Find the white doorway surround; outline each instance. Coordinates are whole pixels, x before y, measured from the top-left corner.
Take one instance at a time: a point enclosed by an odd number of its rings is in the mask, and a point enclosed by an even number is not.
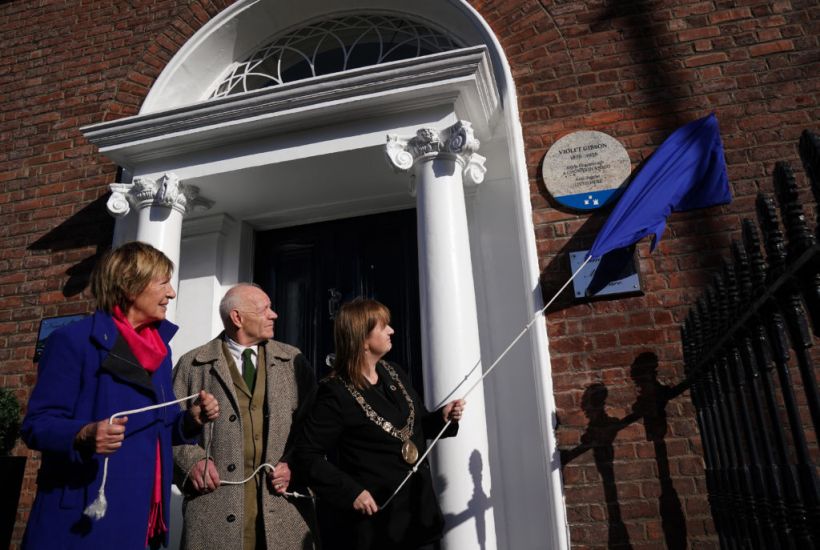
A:
[[[176,356],[212,338],[220,328],[217,305],[227,287],[251,276],[254,231],[415,207],[418,213],[424,371],[429,407],[435,406],[477,364],[489,365],[542,305],[522,139],[512,79],[500,47],[477,13],[460,0],[427,0],[403,7],[400,14],[450,29],[463,47],[419,57],[364,67],[210,100],[207,95],[226,68],[276,31],[343,11],[347,2],[305,0],[287,14],[275,12],[276,1],[239,1],[204,26],[178,53],[154,85],[139,115],[83,128],[84,136],[124,170],[124,181],[113,185],[109,209],[118,215],[115,242],[138,238],[159,246],[177,263],[179,296],[174,318],[181,328],[172,344]],[[472,415],[456,439],[443,441],[433,460],[442,507],[448,522],[443,546],[449,550],[569,548],[558,457],[553,431],[554,407],[544,323],[537,323],[470,399],[467,413]],[[388,139],[406,141],[421,130],[438,134],[442,144],[467,126],[474,143],[469,156],[452,148],[412,156],[410,166],[394,164],[414,175],[390,169]],[[350,9],[397,13],[393,2],[349,2]],[[463,172],[469,170],[465,190]]]

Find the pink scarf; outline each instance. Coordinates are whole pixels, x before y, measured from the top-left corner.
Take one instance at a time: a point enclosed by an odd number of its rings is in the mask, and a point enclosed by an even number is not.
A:
[[[113,318],[115,324],[141,366],[150,373],[155,372],[160,366],[167,355],[167,348],[160,336],[155,323],[144,325],[137,332],[128,321],[119,306],[115,306]],[[148,546],[150,541],[156,537],[162,537],[168,529],[164,522],[162,506],[161,464],[160,443],[157,439],[155,457],[154,480],[146,537],[145,546]]]
[[[142,367],[150,373],[156,372],[167,354],[167,348],[160,336],[155,323],[144,325],[137,331],[127,320],[120,307],[115,305],[113,319],[119,331]]]

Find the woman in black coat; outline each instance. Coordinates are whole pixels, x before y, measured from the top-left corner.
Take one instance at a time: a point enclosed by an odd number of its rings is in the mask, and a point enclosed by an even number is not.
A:
[[[389,309],[374,300],[357,299],[342,306],[335,319],[334,332],[336,351],[333,373],[320,383],[314,405],[297,443],[296,454],[299,467],[321,500],[337,509],[345,540],[343,547],[357,550],[382,549],[413,549],[441,539],[443,518],[434,493],[429,465],[425,462],[384,510],[379,508],[392,494],[426,448],[426,438],[434,438],[448,419],[454,422],[444,437],[455,435],[465,404],[463,400],[454,400],[433,413],[427,411],[401,368],[381,359],[392,347]],[[334,448],[337,453],[337,464],[332,464],[324,458]]]

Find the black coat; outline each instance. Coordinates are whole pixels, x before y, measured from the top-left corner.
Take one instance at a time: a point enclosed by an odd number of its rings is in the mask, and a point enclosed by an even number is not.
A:
[[[336,508],[349,541],[344,548],[373,549],[413,547],[440,539],[443,527],[443,518],[433,490],[430,468],[426,460],[388,506],[370,518],[353,510],[353,502],[363,490],[367,489],[380,506],[388,499],[412,467],[405,462],[401,453],[402,442],[370,420],[339,378],[330,377],[320,382],[312,409],[296,445],[296,462],[322,502]],[[409,413],[409,407],[403,394],[380,363],[377,370],[385,396],[373,387],[359,391],[378,415],[398,427],[405,426]],[[445,424],[440,411],[428,412],[401,367],[391,364],[414,403],[416,416],[412,439],[421,455],[426,448],[426,438],[434,438]],[[325,454],[336,450],[336,464],[326,461]],[[444,435],[451,436],[458,432],[455,423]]]

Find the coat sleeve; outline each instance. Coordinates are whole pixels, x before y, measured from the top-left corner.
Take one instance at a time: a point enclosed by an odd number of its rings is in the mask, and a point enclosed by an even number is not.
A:
[[[311,410],[316,391],[316,381],[313,368],[305,357],[301,353],[294,358],[294,369],[297,388],[298,406],[292,417],[291,428],[283,455],[280,459],[280,462],[285,462],[289,464],[292,460],[294,451],[296,436],[300,433],[303,424]]]
[[[71,462],[83,462],[87,455],[75,449],[74,440],[78,432],[87,424],[101,419],[77,418],[75,414],[76,405],[84,384],[96,379],[90,376],[84,381],[84,362],[85,356],[83,346],[90,346],[87,339],[78,338],[67,330],[58,330],[50,335],[38,367],[38,379],[28,403],[28,409],[21,428],[22,438],[28,447],[35,450],[62,454]]]
[[[425,413],[422,419],[422,428],[426,439],[431,439],[435,438],[444,426],[446,422],[443,417],[443,407],[435,411],[430,412],[425,409]],[[459,427],[458,423],[451,423],[442,436],[442,438],[452,437],[457,435]]]
[[[295,463],[297,470],[307,481],[310,487],[334,506],[343,509],[351,508],[354,500],[365,488],[333,464],[326,460],[325,456],[328,451],[336,446],[344,430],[342,407],[338,396],[330,386],[331,382],[324,382],[319,385],[311,411],[304,423],[297,440],[295,451]]]
[[[186,476],[193,466],[200,460],[205,459],[205,450],[200,444],[183,444],[175,446],[173,451],[174,461],[174,482],[182,491]],[[193,365],[183,357],[175,369],[173,375],[173,387],[175,395],[183,397],[197,392],[201,389],[198,382],[194,382],[192,375]],[[184,416],[188,417],[187,411],[183,411]]]

